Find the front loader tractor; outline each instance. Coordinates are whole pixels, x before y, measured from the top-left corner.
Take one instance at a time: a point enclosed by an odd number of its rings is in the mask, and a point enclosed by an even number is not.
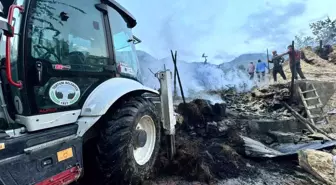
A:
[[[86,161],[96,164],[105,184],[137,184],[147,177],[151,171],[160,147],[161,133],[168,138],[170,155],[174,153],[175,118],[173,112],[171,84],[171,71],[160,71],[156,75],[160,82],[160,92],[142,85],[140,68],[135,49],[135,44],[141,41],[132,34],[132,30],[136,25],[136,21],[132,15],[114,0],[4,0],[0,7],[3,16],[0,20],[0,66],[0,185],[63,185],[72,183],[87,174]],[[157,107],[152,101],[153,97],[159,99]],[[83,150],[88,142],[90,145],[89,150]],[[91,157],[86,158],[85,152],[91,152]]]

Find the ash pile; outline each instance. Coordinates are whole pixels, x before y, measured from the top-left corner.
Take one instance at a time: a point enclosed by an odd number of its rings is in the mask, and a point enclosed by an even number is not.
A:
[[[176,107],[176,112],[180,114],[181,119],[177,126],[176,140],[177,154],[171,162],[167,157],[166,151],[162,150],[159,155],[156,165],[156,174],[163,176],[177,176],[189,181],[198,181],[208,183],[233,179],[243,182],[237,184],[248,184],[269,183],[270,180],[280,184],[294,184],[298,183],[309,184],[320,184],[318,180],[310,177],[291,160],[276,162],[272,160],[272,156],[283,156],[282,152],[275,150],[259,141],[248,137],[248,126],[245,121],[240,120],[261,118],[270,119],[289,119],[291,116],[280,103],[289,101],[289,91],[287,85],[278,84],[271,86],[267,89],[256,89],[250,93],[239,93],[233,87],[223,91],[209,92],[209,94],[220,94],[225,103],[211,104],[210,100],[196,99],[186,104],[182,103]],[[272,180],[271,177],[278,177]]]

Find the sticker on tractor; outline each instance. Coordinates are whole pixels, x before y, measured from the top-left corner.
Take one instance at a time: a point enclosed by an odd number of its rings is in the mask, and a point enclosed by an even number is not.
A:
[[[18,114],[22,114],[23,112],[23,108],[21,100],[18,96],[15,96],[14,98],[14,102],[16,110]]]
[[[52,65],[55,70],[70,70],[71,68],[71,66],[69,65],[55,64]]]
[[[130,67],[125,63],[119,63],[118,66],[118,71],[121,73],[129,74],[131,75],[135,75],[135,74],[132,68]]]
[[[64,80],[63,81],[59,81],[55,83],[50,87],[49,94],[50,99],[56,104],[62,106],[69,106],[75,103],[79,100],[80,96],[80,90],[78,86],[74,83],[70,81]]]
[[[70,158],[73,157],[73,152],[72,148],[70,148],[57,152],[58,163],[59,162],[60,162]]]
[[[0,150],[6,149],[5,148],[5,143],[0,143]]]

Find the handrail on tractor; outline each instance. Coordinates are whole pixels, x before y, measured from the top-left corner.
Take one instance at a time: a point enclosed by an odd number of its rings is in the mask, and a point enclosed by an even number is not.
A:
[[[11,5],[9,9],[8,18],[8,24],[12,27],[13,33],[13,35],[6,35],[6,63],[5,61],[6,69],[6,75],[9,83],[14,86],[20,88],[22,88],[22,84],[19,80],[19,82],[15,82],[12,78],[11,68],[10,55],[11,51],[10,42],[10,38],[14,36],[14,27],[12,26],[12,22],[14,11],[16,8],[20,10],[20,12],[23,12],[24,10],[23,6],[15,5]]]

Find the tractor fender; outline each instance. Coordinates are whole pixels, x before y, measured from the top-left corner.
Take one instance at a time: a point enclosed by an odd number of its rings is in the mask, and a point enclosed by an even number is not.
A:
[[[81,112],[81,116],[86,116],[91,117],[104,115],[113,104],[120,98],[128,93],[137,91],[154,93],[159,95],[159,92],[143,85],[137,81],[125,78],[113,78],[104,82],[94,89],[90,94],[86,100],[82,108]]]
[[[148,92],[160,95],[159,92],[150,88],[149,88],[134,80],[123,78],[113,78],[104,82],[94,89],[90,94],[84,103],[81,112],[81,117],[77,121],[78,127],[77,136],[81,137],[100,119],[117,100],[129,93],[134,92]]]

